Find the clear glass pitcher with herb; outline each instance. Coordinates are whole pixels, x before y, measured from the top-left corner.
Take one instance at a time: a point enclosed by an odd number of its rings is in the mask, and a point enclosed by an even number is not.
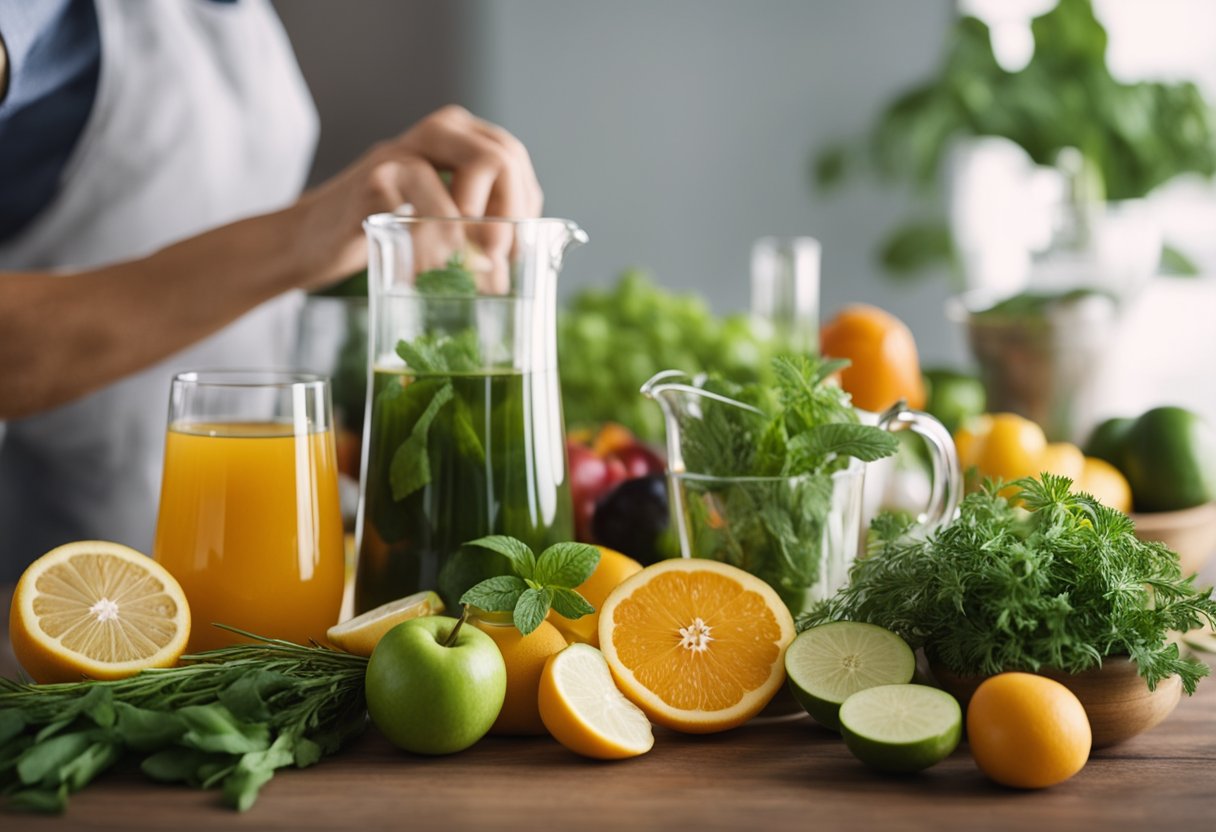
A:
[[[364,222],[369,241],[369,355],[371,364],[357,528],[358,554],[354,599],[358,612],[420,590],[437,589],[451,607],[467,587],[503,570],[486,550],[461,548],[463,543],[489,534],[511,535],[539,550],[573,536],[556,357],[556,283],[566,252],[588,238],[574,222],[557,219],[440,219],[381,214]]]
[[[735,565],[765,580],[778,592],[795,615],[828,598],[845,583],[862,538],[862,493],[866,464],[895,453],[897,445],[893,433],[907,429],[923,436],[930,450],[933,487],[928,507],[918,520],[928,530],[952,517],[960,501],[962,481],[957,455],[950,434],[935,418],[898,405],[880,416],[853,409],[846,394],[827,380],[841,364],[808,357],[780,357],[774,362],[776,383],[774,387],[740,386],[674,371],[661,372],[644,385],[641,392],[658,403],[665,416],[670,508],[683,556],[715,559]]]

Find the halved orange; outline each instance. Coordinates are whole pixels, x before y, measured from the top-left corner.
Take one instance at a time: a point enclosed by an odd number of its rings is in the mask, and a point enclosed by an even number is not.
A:
[[[607,597],[599,616],[600,647],[621,691],[657,724],[689,733],[710,733],[740,726],[766,706],[784,681],[784,654],[795,634],[793,620],[784,602],[767,583],[735,567],[705,559],[675,559],[658,562],[627,579]]]
[[[15,589],[10,612],[10,633],[15,656],[29,675],[38,683],[79,681],[82,677],[101,680],[126,678],[146,668],[173,666],[185,649],[190,629],[190,612],[184,591],[168,571],[153,559],[120,544],[102,541],[82,541],[63,545],[42,556],[26,569]]]

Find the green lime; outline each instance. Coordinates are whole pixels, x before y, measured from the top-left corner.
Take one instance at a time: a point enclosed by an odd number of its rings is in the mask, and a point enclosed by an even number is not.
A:
[[[1098,458],[1122,470],[1124,449],[1127,435],[1135,420],[1128,418],[1114,417],[1101,422],[1092,432],[1083,449],[1085,456]]]
[[[1148,411],[1135,420],[1126,437],[1121,467],[1131,486],[1135,510],[1139,512],[1171,511],[1193,507],[1216,499],[1216,431],[1197,414],[1179,407],[1159,407]]]
[[[844,743],[859,760],[875,769],[893,772],[916,772],[932,766],[951,754],[960,742],[962,727],[962,711],[957,701],[949,694],[936,688],[911,684],[896,684],[870,688],[853,695],[839,708]]]
[[[911,680],[915,671],[915,658],[912,650],[898,635],[872,624],[842,621],[825,624],[805,631],[796,637],[786,652],[785,665],[791,691],[806,711],[819,723],[835,730],[840,730],[839,710],[843,702],[859,691],[881,685],[903,684]]]
[[[939,420],[952,434],[968,420],[986,412],[986,391],[981,381],[975,376],[944,369],[931,369],[924,372],[928,395],[925,410]]]

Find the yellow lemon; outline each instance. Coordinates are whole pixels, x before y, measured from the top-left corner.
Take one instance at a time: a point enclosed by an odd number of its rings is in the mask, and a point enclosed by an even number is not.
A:
[[[370,657],[381,637],[395,626],[403,621],[424,616],[441,614],[445,608],[441,598],[434,591],[423,591],[385,604],[332,627],[326,632],[329,642],[340,649],[356,655]]]
[[[190,610],[181,586],[163,566],[141,553],[120,544],[101,541],[82,541],[63,545],[42,556],[27,568],[15,588],[10,611],[10,632],[14,653],[26,672],[39,683],[80,681],[82,677],[100,680],[122,679],[147,668],[173,666],[185,649],[190,631]]]
[[[573,644],[548,659],[542,674],[538,695],[539,711],[545,726],[560,743],[576,753],[596,759],[620,759],[637,756],[650,750],[654,741],[650,723],[644,713],[617,689],[606,661],[598,650],[586,644]]]

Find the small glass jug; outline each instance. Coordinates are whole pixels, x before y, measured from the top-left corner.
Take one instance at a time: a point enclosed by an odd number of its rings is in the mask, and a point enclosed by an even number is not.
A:
[[[685,438],[688,421],[706,418],[713,408],[738,408],[754,413],[760,425],[764,415],[754,407],[701,388],[698,380],[678,371],[665,371],[648,380],[641,391],[660,405],[665,416],[670,510],[683,556],[716,559],[744,569],[771,584],[795,615],[832,596],[846,581],[862,538],[862,495],[866,465],[856,459],[831,474],[784,477],[759,477],[690,471],[685,464]],[[933,488],[927,509],[917,520],[928,531],[953,517],[961,496],[962,478],[957,455],[950,433],[933,416],[908,409],[901,404],[880,415],[859,411],[860,419],[894,432],[909,429],[925,438],[931,451]]]
[[[518,537],[538,551],[553,543],[572,539],[572,518],[556,357],[556,282],[566,251],[588,238],[576,224],[567,220],[443,219],[380,214],[364,222],[369,241],[369,354],[371,367],[357,526],[358,554],[354,601],[357,613],[418,591],[437,588],[451,608],[466,588],[502,567],[485,559],[500,557],[462,544],[491,533]]]

